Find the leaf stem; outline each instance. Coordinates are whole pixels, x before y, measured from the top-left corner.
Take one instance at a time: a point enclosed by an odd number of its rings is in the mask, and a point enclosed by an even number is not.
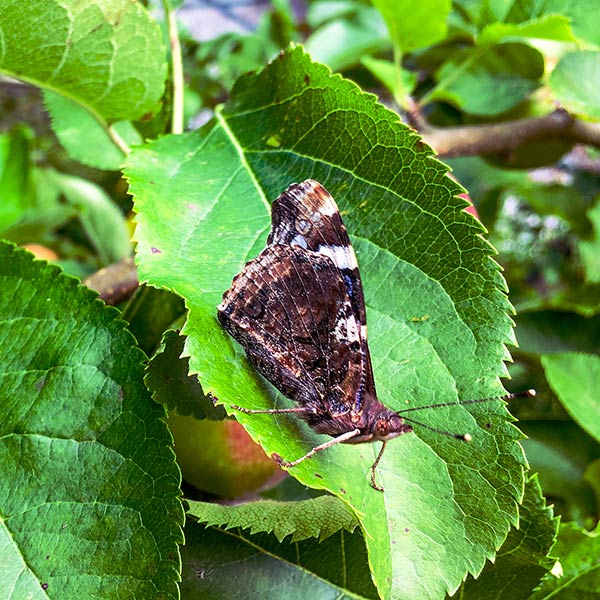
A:
[[[394,95],[394,99],[398,106],[405,108],[407,107],[407,99],[408,93],[403,84],[402,73],[402,49],[394,42],[394,49],[393,53],[394,57],[394,68],[395,76]]]
[[[105,129],[108,135],[111,140],[124,155],[126,156],[130,153],[131,149],[112,125],[108,125],[104,122],[105,123],[101,123]]]
[[[175,134],[183,133],[183,98],[184,84],[182,58],[181,48],[175,11],[171,9],[170,4],[168,0],[163,0],[163,5],[168,25],[168,32],[171,51],[172,84],[173,94],[172,117],[171,131]]]

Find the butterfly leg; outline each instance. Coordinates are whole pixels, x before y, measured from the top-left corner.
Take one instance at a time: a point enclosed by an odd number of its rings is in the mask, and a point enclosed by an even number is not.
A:
[[[375,490],[383,492],[385,490],[381,486],[377,485],[375,479],[376,469],[381,459],[386,446],[386,441],[384,440],[381,448],[371,468],[371,485]]]
[[[275,414],[296,413],[300,413],[311,412],[311,409],[304,407],[299,407],[276,409],[249,409],[233,404],[232,403],[231,408],[237,411],[247,414]]]
[[[319,452],[339,443],[342,443],[360,434],[362,430],[356,429],[340,435],[311,449],[308,453],[293,461],[285,461],[280,456],[275,453],[272,454],[272,458],[276,461],[279,466],[288,467],[292,467],[297,465],[305,460],[310,458]]]

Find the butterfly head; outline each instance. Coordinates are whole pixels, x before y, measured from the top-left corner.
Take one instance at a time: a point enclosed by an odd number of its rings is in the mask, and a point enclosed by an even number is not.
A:
[[[363,420],[363,424],[359,426],[361,433],[351,440],[350,443],[359,443],[379,441],[386,441],[406,433],[412,432],[413,428],[405,422],[401,417],[380,404],[382,410],[376,412],[371,410],[366,416],[369,418]]]

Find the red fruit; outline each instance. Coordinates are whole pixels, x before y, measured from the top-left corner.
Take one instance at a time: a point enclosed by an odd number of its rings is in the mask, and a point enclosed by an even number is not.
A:
[[[251,438],[237,421],[227,419],[222,421],[198,420],[192,417],[183,417],[171,412],[167,421],[175,439],[175,452],[185,480],[200,489],[228,498],[233,498],[258,491],[273,486],[286,476]]]

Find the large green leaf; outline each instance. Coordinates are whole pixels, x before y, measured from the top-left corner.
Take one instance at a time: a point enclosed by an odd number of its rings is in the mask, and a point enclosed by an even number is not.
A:
[[[74,0],[44,0],[25,7],[20,0],[3,0],[0,4],[0,33],[2,40],[0,51],[0,71],[38,86],[54,90],[80,103],[92,114],[105,121],[134,120],[157,111],[166,74],[165,51],[159,27],[138,3],[127,0],[104,0],[100,2],[81,2]]]
[[[0,246],[0,402],[2,417],[0,424],[0,503],[3,519],[3,541],[0,552],[0,589],[3,597],[110,598],[176,598],[179,569],[178,544],[182,542],[183,513],[179,496],[179,476],[162,407],[152,401],[142,382],[142,356],[114,309],[108,309],[88,290],[46,263],[37,262],[27,253],[3,242]]]
[[[324,540],[306,539],[294,542],[286,540],[280,542],[275,535],[266,533],[251,534],[246,530],[202,526],[192,521],[186,525],[186,544],[182,551],[183,568],[181,590],[182,598],[200,598],[208,600],[229,600],[233,598],[252,600],[291,598],[295,599],[346,600],[377,599],[377,593],[370,578],[364,541],[358,530],[351,534],[343,529]]]
[[[373,362],[380,398],[392,408],[497,395],[512,332],[502,278],[476,221],[462,209],[467,204],[455,196],[462,191],[419,138],[371,96],[311,61],[299,48],[283,54],[259,74],[245,76],[235,86],[229,104],[199,132],[165,137],[131,153],[126,170],[137,211],[138,264],[141,279],[176,291],[185,298],[190,315],[184,330],[191,371],[198,373],[204,389],[225,403],[260,409],[286,403],[246,363],[239,348],[217,324],[216,307],[236,272],[262,249],[270,226],[269,202],[291,183],[311,177],[321,181],[338,201],[358,255],[365,291]],[[304,484],[337,494],[354,510],[364,531],[375,583],[384,597],[435,598],[457,588],[467,571],[478,573],[515,522],[523,487],[523,458],[516,431],[500,403],[419,412],[421,420],[434,427],[473,434],[472,446],[422,429],[391,442],[378,471],[384,494],[369,487],[369,468],[379,448],[374,445],[336,446],[289,471]],[[325,439],[294,417],[236,414],[240,422],[265,449],[292,460]]]

